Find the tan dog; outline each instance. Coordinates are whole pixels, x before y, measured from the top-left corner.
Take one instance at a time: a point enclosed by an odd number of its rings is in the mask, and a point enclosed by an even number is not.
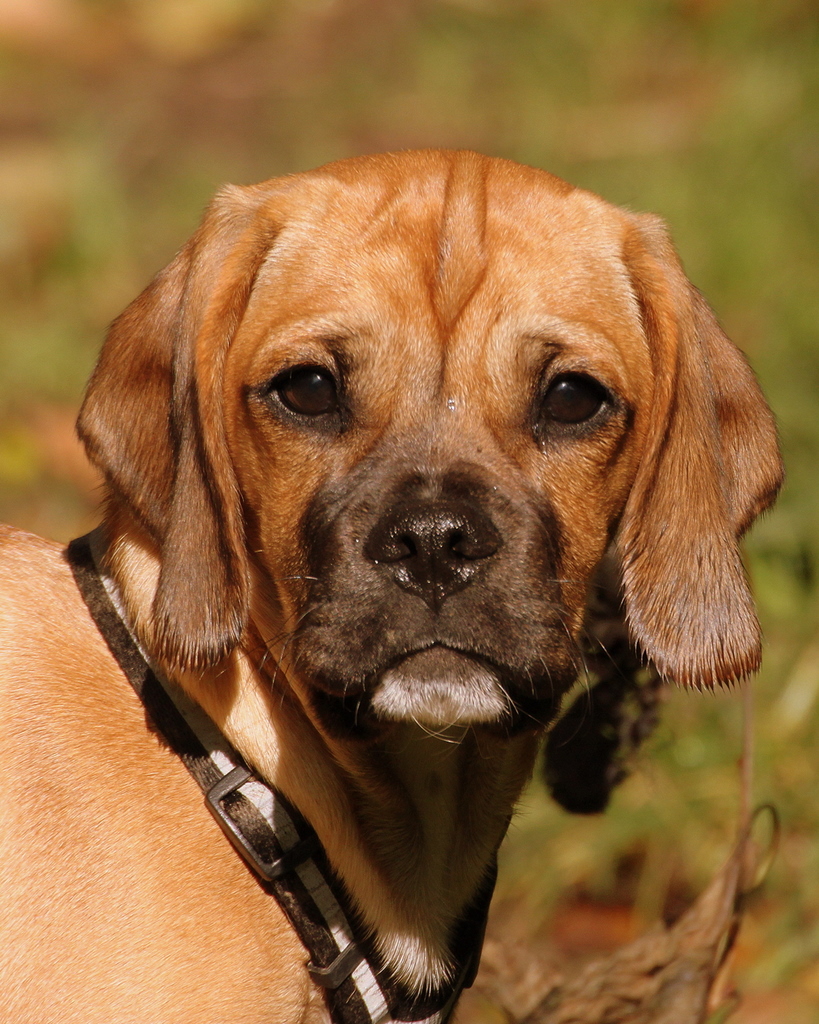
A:
[[[180,682],[260,777],[278,788],[312,823],[384,967],[411,993],[437,987],[452,973],[452,934],[484,881],[543,732],[579,670],[577,647],[590,578],[610,545],[620,562],[632,637],[666,676],[693,686],[713,686],[753,673],[761,657],[759,633],[737,540],[775,495],[781,474],[773,421],[752,374],[684,275],[659,220],[625,212],[538,170],[470,153],[430,151],[362,158],[218,195],[193,239],[112,326],[78,421],[81,438],[108,483],[104,525],[96,540],[132,630],[156,667]],[[325,1019],[325,1000],[304,969],[306,953],[275,900],[256,883],[206,812],[186,769],[155,730],[90,618],[59,547],[9,529],[2,534],[0,922],[0,1015],[5,1022],[289,1022]]]

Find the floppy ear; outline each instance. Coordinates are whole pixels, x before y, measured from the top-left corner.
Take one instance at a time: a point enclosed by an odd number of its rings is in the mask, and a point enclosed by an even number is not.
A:
[[[616,543],[621,563],[627,619],[634,639],[663,675],[684,684],[706,687],[739,679],[758,669],[761,652],[760,632],[737,541],[756,516],[773,501],[783,476],[773,417],[743,356],[722,332],[710,308],[686,278],[661,220],[634,216],[623,253],[639,304],[653,364],[655,382],[645,452],[620,525]]]
[[[111,327],[85,396],[77,427],[92,462],[104,473],[112,500],[129,508],[160,549],[161,569],[153,609],[155,655],[176,668],[204,667],[216,662],[237,644],[246,623],[249,598],[249,574],[238,490],[226,448],[222,396],[218,390],[225,354],[245,310],[256,276],[276,233],[270,219],[259,214],[264,188],[227,188],[217,195],[194,237]]]

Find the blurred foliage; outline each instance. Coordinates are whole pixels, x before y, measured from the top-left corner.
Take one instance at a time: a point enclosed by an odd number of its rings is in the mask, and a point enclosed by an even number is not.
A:
[[[0,517],[63,539],[92,523],[95,481],[72,440],[71,420],[106,326],[191,232],[208,197],[222,181],[250,182],[356,153],[421,146],[468,147],[542,166],[621,204],[662,214],[668,220],[691,277],[708,296],[731,336],[748,352],[779,417],[789,479],[777,509],[753,530],[747,549],[769,644],[758,692],[758,796],[776,802],[786,826],[780,855],[746,932],[745,984],[752,990],[795,988],[819,1007],[819,845],[816,750],[819,745],[819,472],[817,327],[819,323],[819,11],[814,0],[262,0],[0,0]],[[507,849],[503,886],[529,895],[532,912],[548,915],[568,891],[610,901],[629,899],[648,917],[693,894],[727,851],[737,814],[738,707],[734,696],[673,693],[655,739],[604,818],[571,819],[534,790]]]

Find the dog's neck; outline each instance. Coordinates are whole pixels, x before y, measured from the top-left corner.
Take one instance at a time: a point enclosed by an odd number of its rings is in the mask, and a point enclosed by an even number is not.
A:
[[[432,989],[445,982],[452,969],[449,946],[454,927],[480,891],[521,790],[531,772],[538,739],[528,732],[510,739],[463,726],[434,734],[413,723],[396,723],[372,741],[328,735],[314,721],[287,666],[271,662],[261,637],[271,634],[263,622],[255,622],[256,637],[212,670],[175,676],[260,776],[280,791],[309,819],[367,926],[371,928],[379,953],[398,980],[413,990]],[[132,531],[113,533],[109,524],[108,568],[117,583],[129,621],[145,648],[152,651],[151,608],[158,577],[158,560],[149,546]]]

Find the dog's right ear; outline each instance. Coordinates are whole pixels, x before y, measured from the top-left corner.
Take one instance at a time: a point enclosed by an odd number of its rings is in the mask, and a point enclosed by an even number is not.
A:
[[[224,189],[211,204],[199,230],[174,259],[112,325],[88,387],[78,422],[78,431],[92,462],[103,472],[109,491],[109,500],[130,510],[157,546],[162,564],[153,610],[153,654],[174,668],[200,668],[215,663],[237,644],[246,623],[249,597],[249,575],[238,491],[225,443],[223,399],[217,385],[225,355],[243,314],[260,267],[277,233],[273,216],[264,208],[273,190],[272,185]]]
[[[712,311],[686,277],[662,222],[655,217],[633,215],[623,251],[653,365],[653,387],[646,444],[615,542],[621,564],[626,613],[632,637],[665,678],[700,688],[732,683],[757,670],[761,654],[761,636],[738,542],[752,521],[774,500],[783,477],[774,419],[748,363],[722,331]]]

